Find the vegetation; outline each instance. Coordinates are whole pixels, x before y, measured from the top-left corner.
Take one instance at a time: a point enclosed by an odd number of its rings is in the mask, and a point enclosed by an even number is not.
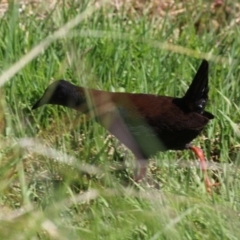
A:
[[[55,5],[27,8],[21,13],[17,4],[10,4],[0,23],[0,64],[1,70],[0,83],[1,87],[0,104],[0,222],[0,239],[167,239],[239,239],[240,233],[239,215],[240,209],[240,163],[239,146],[240,59],[239,4],[229,0],[226,4],[220,1],[167,1],[164,6],[155,1],[110,2],[81,0],[83,1],[60,1]],[[88,120],[74,111],[55,106],[48,106],[32,112],[31,107],[41,95],[50,82],[56,79],[67,79],[78,85],[111,91],[142,92],[162,95],[183,96],[203,57],[210,61],[210,101],[207,109],[215,115],[215,119],[210,123],[201,136],[196,139],[194,143],[203,148],[210,163],[209,173],[213,181],[220,181],[221,185],[211,196],[206,193],[197,161],[189,151],[160,153],[151,159],[148,177],[152,184],[144,182],[138,185],[132,181],[134,157],[103,129],[97,124]]]

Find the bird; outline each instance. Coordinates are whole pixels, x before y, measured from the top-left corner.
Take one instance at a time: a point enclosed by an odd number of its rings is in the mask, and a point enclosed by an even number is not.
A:
[[[47,104],[58,105],[77,110],[95,120],[107,130],[132,152],[135,157],[137,165],[137,171],[134,178],[135,182],[140,182],[146,175],[147,171],[148,159],[160,151],[175,150],[191,150],[200,161],[200,167],[204,176],[206,190],[211,194],[212,188],[216,183],[212,184],[208,176],[207,171],[206,159],[202,149],[191,144],[192,140],[198,136],[211,119],[215,118],[213,114],[205,110],[208,99],[209,86],[208,85],[208,76],[209,64],[207,60],[203,59],[201,64],[188,89],[183,97],[162,96],[153,94],[120,92],[111,92],[81,87],[75,85],[65,80],[59,80],[55,81],[48,86],[41,97],[32,107],[33,110]]]

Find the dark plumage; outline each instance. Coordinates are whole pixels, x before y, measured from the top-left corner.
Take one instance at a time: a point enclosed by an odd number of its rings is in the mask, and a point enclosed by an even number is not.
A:
[[[190,145],[191,141],[197,137],[210,120],[214,118],[212,114],[204,110],[208,99],[208,62],[203,60],[191,84],[184,97],[180,98],[153,95],[149,94],[115,93],[85,88],[76,86],[64,80],[54,81],[45,91],[42,97],[33,105],[33,110],[45,104],[54,104],[69,107],[86,114],[90,116],[94,116],[96,120],[127,147],[133,152],[140,165],[140,171],[135,178],[136,182],[140,180],[146,175],[147,159],[159,151],[192,149],[200,159],[202,170],[206,172],[205,159],[202,150]],[[206,174],[206,186],[209,192],[211,185]]]

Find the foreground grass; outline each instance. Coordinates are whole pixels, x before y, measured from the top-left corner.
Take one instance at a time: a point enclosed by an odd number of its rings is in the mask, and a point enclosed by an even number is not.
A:
[[[197,11],[193,8],[176,18],[154,18],[125,10],[116,12],[114,7],[106,6],[97,10],[63,38],[55,41],[7,82],[1,92],[1,119],[6,119],[1,121],[1,173],[0,186],[1,216],[0,239],[140,239],[237,239],[240,234],[239,229],[240,192],[238,128],[239,118],[239,64],[240,40],[237,25],[228,26],[229,19],[217,29],[211,26],[212,16],[202,8]],[[163,95],[182,96],[201,61],[200,54],[211,52],[210,87],[210,102],[208,108],[216,117],[195,143],[205,149],[208,159],[217,161],[217,168],[214,172],[222,184],[221,188],[211,196],[206,195],[196,160],[187,152],[169,152],[155,156],[150,165],[149,176],[154,185],[160,185],[161,189],[143,183],[137,187],[131,180],[133,157],[99,126],[74,112],[60,107],[45,107],[32,113],[31,107],[52,79],[66,78],[79,85],[114,91],[142,92]],[[68,4],[68,7],[58,7],[43,18],[25,15],[19,16],[17,9],[12,9],[2,18],[0,26],[3,36],[0,42],[1,69],[6,69],[28,52],[43,39],[86,9],[87,1],[81,5]],[[200,30],[196,28],[195,20],[198,16],[203,22],[203,26]],[[184,46],[187,51],[183,54],[176,46]],[[199,2],[199,6],[205,5]]]

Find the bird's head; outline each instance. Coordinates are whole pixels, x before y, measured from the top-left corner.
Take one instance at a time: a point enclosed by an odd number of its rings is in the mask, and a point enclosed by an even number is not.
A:
[[[70,107],[73,107],[77,105],[76,92],[76,87],[72,84],[64,80],[58,80],[49,85],[45,91],[42,97],[33,105],[32,109],[35,109],[40,107],[46,104],[52,104]]]

